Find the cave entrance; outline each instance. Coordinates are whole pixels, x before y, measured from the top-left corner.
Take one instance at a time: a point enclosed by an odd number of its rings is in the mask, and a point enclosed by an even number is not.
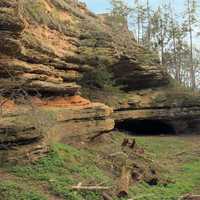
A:
[[[176,134],[176,131],[172,124],[169,122],[161,120],[138,120],[128,119],[120,122],[116,122],[116,129],[120,130],[121,131],[125,131],[132,135],[163,135],[167,134],[169,135]]]

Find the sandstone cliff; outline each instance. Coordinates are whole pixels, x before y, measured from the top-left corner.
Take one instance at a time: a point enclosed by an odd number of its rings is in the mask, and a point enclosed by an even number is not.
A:
[[[0,28],[1,32],[1,61],[0,59],[1,80],[0,87],[15,87],[23,85],[27,90],[32,91],[36,90],[42,93],[51,93],[70,95],[77,93],[79,89],[77,82],[81,77],[83,72],[96,68],[103,64],[111,68],[115,76],[116,82],[129,89],[155,87],[168,83],[168,79],[167,75],[161,67],[153,61],[153,55],[146,51],[141,47],[137,45],[133,37],[127,29],[122,32],[113,28],[108,16],[96,16],[89,11],[83,4],[67,0],[33,0],[19,1],[2,1],[1,6],[1,24]],[[15,76],[15,81],[10,76]],[[145,64],[145,56],[148,57]]]
[[[56,99],[52,101],[42,101],[39,99],[32,100],[32,106],[28,105],[18,105],[8,100],[3,107],[3,113],[1,114],[0,125],[0,155],[1,165],[8,162],[13,163],[19,163],[33,162],[48,152],[51,144],[62,141],[66,143],[73,143],[73,141],[82,142],[86,142],[96,136],[112,130],[114,127],[114,120],[110,117],[112,113],[112,109],[105,105],[100,103],[92,103],[78,96],[77,96],[67,99]],[[26,103],[31,103],[30,101]]]
[[[196,122],[200,117],[198,97],[195,99],[186,93],[180,94],[174,92],[170,93],[171,87],[169,87],[170,77],[159,63],[158,58],[152,53],[137,44],[127,26],[123,26],[122,30],[113,25],[111,16],[107,15],[96,16],[88,10],[84,4],[71,0],[1,0],[0,5],[0,88],[3,108],[8,109],[4,111],[0,123],[0,155],[4,162],[9,161],[18,161],[21,157],[35,160],[48,151],[48,147],[52,140],[65,139],[68,143],[73,138],[80,138],[84,141],[115,128],[113,118],[118,122],[135,119],[140,120],[162,120],[171,125],[178,132],[180,125],[186,131],[191,127],[196,128]],[[116,85],[121,87],[123,92],[129,92],[125,99],[118,99],[118,105],[114,108],[115,112],[112,116],[112,109],[103,104],[86,102],[82,99],[69,103],[71,97],[80,93],[80,80],[84,74],[101,66],[105,66],[113,75]],[[47,118],[51,126],[46,123],[39,124],[32,121],[33,115],[31,110],[36,106],[39,113],[36,118],[43,117],[40,122]],[[17,102],[21,97],[21,93],[31,96],[30,101],[32,106],[27,107]],[[8,96],[12,96],[12,102],[6,100]],[[50,97],[50,100],[45,100],[44,97]],[[34,99],[39,93],[39,99]],[[46,128],[41,130],[41,126]]]

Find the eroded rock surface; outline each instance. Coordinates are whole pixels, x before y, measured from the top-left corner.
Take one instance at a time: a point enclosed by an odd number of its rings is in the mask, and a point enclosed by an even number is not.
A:
[[[200,130],[198,126],[200,117],[199,106],[199,97],[194,98],[184,93],[164,92],[169,90],[170,77],[162,66],[160,66],[158,56],[137,44],[126,24],[116,28],[111,15],[95,15],[87,9],[85,5],[73,0],[0,0],[0,91],[3,98],[0,102],[2,107],[0,123],[0,156],[2,163],[9,161],[13,162],[35,160],[42,156],[48,151],[50,143],[61,140],[67,142],[73,139],[83,142],[100,134],[114,129],[114,120],[118,123],[128,119],[147,120],[161,120],[172,125],[177,133],[190,130]],[[111,118],[112,109],[101,103],[92,103],[73,95],[78,95],[81,87],[79,84],[83,74],[104,65],[113,75],[116,85],[120,86],[124,92],[129,92],[125,101],[119,100],[120,104],[116,108]],[[20,101],[20,93],[25,93],[31,96],[31,107],[11,102],[4,101],[6,96],[11,94],[13,99]],[[70,100],[65,96],[72,96]],[[51,98],[43,100],[46,96]],[[33,97],[39,94],[39,98]],[[13,91],[17,91],[16,95]]]
[[[68,0],[44,0],[8,1],[4,0],[0,5],[0,53],[0,89],[5,86],[13,88],[23,86],[28,90],[33,92],[38,91],[45,94],[52,95],[72,95],[77,93],[80,88],[77,84],[78,80],[82,77],[82,73],[102,65],[108,66],[115,76],[116,83],[123,84],[125,89],[156,87],[162,84],[167,84],[169,80],[165,71],[159,66],[158,61],[154,61],[155,56],[136,44],[132,34],[128,31],[128,27],[124,26],[122,31],[113,27],[111,16],[104,15],[96,16],[87,9],[84,4]],[[145,55],[146,59],[140,59],[141,54]]]
[[[200,119],[200,100],[199,96],[192,93],[178,91],[172,88],[161,88],[157,90],[144,90],[129,94],[126,100],[120,103],[118,107],[116,107],[113,116],[116,121],[116,123],[120,122],[120,123],[126,120],[155,120],[163,122],[172,126],[177,134],[197,132],[199,131],[199,124],[198,119]],[[162,132],[159,133],[162,134]]]
[[[26,113],[23,109],[23,113],[20,112],[17,114],[14,112],[9,111],[9,116],[1,117],[0,124],[0,166],[8,162],[11,163],[19,163],[32,162],[40,158],[46,154],[49,150],[49,146],[47,142],[47,139],[42,131],[42,129],[38,127],[39,123],[38,119],[32,114],[30,109],[25,109],[30,112]]]
[[[92,103],[78,96],[68,99],[62,98],[50,101],[43,101],[39,99],[33,99],[32,106],[16,105],[12,102],[8,103],[4,106],[3,113],[0,123],[0,159],[1,163],[11,162],[13,163],[20,162],[24,163],[28,161],[34,161],[41,157],[49,151],[49,147],[52,143],[64,141],[68,144],[72,139],[81,142],[86,142],[96,136],[112,130],[114,127],[114,120],[110,117],[112,113],[112,109],[104,104],[98,103]]]

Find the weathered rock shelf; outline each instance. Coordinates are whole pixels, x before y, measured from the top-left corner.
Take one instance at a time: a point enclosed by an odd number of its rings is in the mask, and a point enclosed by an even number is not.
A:
[[[12,94],[16,89],[18,94],[12,96],[17,102],[20,91],[25,91],[33,101],[28,107],[14,102],[4,105],[0,120],[0,158],[1,164],[8,162],[21,162],[34,161],[47,153],[52,142],[63,140],[68,144],[73,140],[84,142],[100,134],[108,132],[114,128],[114,120],[117,124],[127,122],[144,120],[164,123],[171,127],[175,133],[190,133],[194,131],[199,132],[200,108],[200,98],[185,92],[176,91],[171,85],[171,79],[165,70],[160,64],[157,56],[138,45],[126,24],[117,33],[113,26],[109,15],[96,15],[90,12],[84,4],[69,0],[28,0],[24,1],[14,0],[1,0],[0,5],[0,90],[3,97],[2,103],[8,94]],[[116,84],[121,87],[124,93],[126,92],[128,97],[124,100],[119,99],[119,104],[112,109],[104,104],[88,102],[82,99],[71,103],[66,103],[66,98],[79,94],[81,86],[79,81],[84,73],[97,68],[101,64],[106,66],[112,74]],[[58,97],[63,98],[65,103],[54,100]],[[34,96],[39,93],[41,98],[34,100]],[[50,100],[44,100],[44,97],[50,97]]]

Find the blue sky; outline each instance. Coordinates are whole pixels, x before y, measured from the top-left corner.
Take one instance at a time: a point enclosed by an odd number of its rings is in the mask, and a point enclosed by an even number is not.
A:
[[[110,5],[109,0],[81,0],[84,1],[86,3],[89,9],[96,13],[103,13],[107,11],[108,12],[110,8]],[[170,0],[173,2],[174,8],[175,6],[178,10],[182,10],[184,6],[184,1],[186,0]],[[152,8],[153,6],[154,8],[158,6],[161,2],[165,2],[167,0],[149,0]],[[123,0],[126,2],[130,5],[133,4],[134,1],[132,0]],[[141,2],[145,2],[145,0],[141,0]],[[197,0],[199,1],[200,1],[200,0]]]
[[[86,3],[89,9],[95,13],[100,14],[98,13],[102,13],[109,12],[111,9],[110,0],[80,0]],[[185,8],[184,2],[186,2],[186,0],[171,0],[172,4],[175,10],[176,10],[176,14],[178,15],[180,20],[183,18],[183,14],[184,6]],[[161,3],[169,2],[170,0],[149,0],[151,7],[154,8],[158,7]],[[200,37],[197,37],[196,36],[194,45],[196,46],[200,46]],[[134,1],[135,0],[123,0],[130,5],[132,5]],[[200,6],[200,0],[197,0],[197,2]],[[139,0],[142,2],[146,2],[146,0]],[[197,12],[200,13],[200,10]]]

